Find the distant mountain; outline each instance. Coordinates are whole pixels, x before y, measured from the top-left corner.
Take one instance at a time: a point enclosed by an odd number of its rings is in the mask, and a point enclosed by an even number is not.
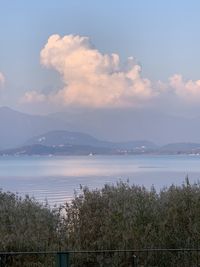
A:
[[[171,144],[168,144],[164,146],[160,147],[158,151],[161,153],[177,154],[190,153],[199,153],[200,151],[200,144],[198,143],[175,143]]]
[[[136,140],[136,141],[118,142],[108,142],[110,148],[111,147],[119,149],[133,150],[140,151],[150,151],[155,150],[159,147],[156,144],[150,141],[144,140]]]
[[[22,145],[25,141],[34,136],[42,134],[42,133],[57,129],[66,129],[70,127],[68,124],[55,118],[51,118],[46,116],[31,115],[22,113],[11,109],[6,107],[0,107],[0,123],[1,127],[0,132],[0,149],[16,147]]]
[[[157,150],[155,143],[161,146],[167,143],[186,143],[190,142],[196,144],[200,144],[200,117],[194,118],[186,118],[173,116],[150,110],[92,110],[86,109],[76,110],[70,109],[66,112],[50,114],[46,116],[32,115],[16,111],[6,107],[0,107],[0,123],[1,127],[0,134],[0,150],[9,148],[18,147],[25,145],[39,144],[48,146],[66,144],[92,146],[118,149],[146,151]],[[167,146],[161,152],[167,151]],[[137,140],[135,141],[127,141],[129,140]],[[151,142],[144,140],[151,140]],[[176,147],[174,150],[177,151]]]
[[[0,152],[0,156],[6,156],[4,155],[11,156],[17,156],[30,155],[28,156],[35,155],[41,155],[39,156],[48,155],[94,155],[92,154],[99,155],[104,155],[115,154],[116,152],[111,149],[106,148],[102,147],[97,147],[78,145],[70,145],[50,146],[46,146],[38,144],[33,145],[23,146],[21,147],[12,149],[2,150]]]
[[[28,141],[26,145],[16,148],[10,149],[0,150],[0,156],[10,155],[14,156],[31,155],[74,155],[139,155],[144,154],[153,155],[168,154],[166,155],[183,154],[200,154],[200,144],[196,143],[178,143],[168,144],[164,146],[160,147],[156,146],[151,143],[146,141],[146,146],[144,145],[145,143],[141,141],[136,142],[118,143],[112,143],[108,142],[100,141],[94,138],[89,135],[64,131],[55,131],[39,136]],[[148,146],[149,143],[152,146]]]
[[[60,118],[56,116],[43,116],[26,114],[21,112],[16,111],[7,107],[0,107],[0,123],[1,127],[0,136],[0,149],[4,149],[16,147],[33,144],[56,145],[64,142],[68,144],[81,145],[85,145],[105,147],[113,148],[114,147],[127,149],[139,147],[144,146],[150,148],[155,146],[153,143],[146,141],[121,142],[117,144],[113,142],[108,142],[99,140],[95,138],[90,135],[83,133],[88,132],[83,129],[82,134],[77,131],[73,130],[80,127],[79,126],[84,125],[84,121],[74,120],[74,117],[67,113],[65,117]],[[44,133],[48,133],[45,142],[38,142],[34,138],[38,139],[42,138]],[[103,128],[104,126],[99,123],[96,130]],[[88,122],[85,117],[85,123],[87,126]],[[105,131],[109,131],[109,128],[103,130]],[[80,120],[82,118],[78,116]],[[92,133],[89,130],[88,133]],[[81,123],[78,127],[79,122]],[[27,142],[25,141],[30,140]],[[92,129],[92,123],[91,126]],[[113,138],[114,141],[114,135]]]
[[[131,110],[127,109],[119,110],[113,109],[101,110],[92,110],[87,109],[85,110],[69,110],[65,112],[50,114],[49,117],[58,119],[68,123],[72,126],[67,130],[82,132],[86,132],[102,140],[109,140],[113,142],[120,142],[123,140],[150,140],[160,145],[163,145],[167,143],[188,142],[200,143],[200,117],[192,118],[187,118],[179,116],[175,116],[149,109],[135,109]]]
[[[40,145],[51,146],[56,146],[69,144],[72,145],[91,145],[98,146],[98,145],[102,146],[106,146],[106,141],[105,143],[91,136],[92,135],[76,132],[72,132],[61,130],[55,130],[57,131],[52,131],[32,138],[28,140],[25,144],[25,145],[42,144]]]
[[[153,143],[148,141],[142,140],[138,141],[120,142],[119,143],[115,142],[111,142],[99,140],[91,136],[91,135],[78,132],[60,131],[56,130],[58,131],[52,131],[32,138],[25,143],[25,145],[30,145],[39,144],[47,146],[52,146],[73,145],[81,145],[85,146],[102,147],[113,149],[136,150],[141,150],[145,151],[150,150],[157,148],[157,146]]]
[[[120,149],[116,144],[115,148],[111,143],[107,148],[103,142],[101,145],[101,140],[93,145],[87,144],[78,144],[75,142],[64,144],[63,141],[61,145],[57,142],[56,146],[51,140],[51,144],[47,141],[45,145],[41,144],[45,138],[44,135],[41,139],[41,143],[30,144],[15,148],[9,149],[0,150],[0,156],[10,155],[11,156],[34,155],[41,155],[39,156],[46,155],[113,155],[136,154],[143,154],[153,152],[156,150],[151,149],[144,146],[137,146],[133,148],[129,147],[129,149],[122,148],[120,144]]]

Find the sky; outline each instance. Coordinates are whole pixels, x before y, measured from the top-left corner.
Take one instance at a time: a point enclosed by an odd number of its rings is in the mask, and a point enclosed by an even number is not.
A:
[[[153,0],[97,1],[92,0],[24,1],[0,0],[0,33],[0,106],[6,106],[32,113],[48,113],[76,108],[103,109],[131,109],[155,109],[159,111],[168,112],[185,116],[197,116],[200,112],[200,30],[199,1],[170,0],[166,1]]]

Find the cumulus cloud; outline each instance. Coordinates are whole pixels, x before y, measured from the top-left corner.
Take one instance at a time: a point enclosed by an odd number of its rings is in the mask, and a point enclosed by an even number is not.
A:
[[[191,103],[200,102],[200,80],[193,81],[193,80],[184,81],[184,80],[181,74],[176,74],[169,78],[169,84],[176,96],[186,101]]]
[[[115,53],[111,54],[103,54],[92,45],[88,37],[76,35],[67,35],[63,37],[56,35],[51,35],[41,52],[40,55],[41,64],[46,67],[56,70],[60,75],[63,82],[63,87],[54,92],[48,94],[40,93],[36,91],[30,91],[26,92],[22,99],[22,102],[31,103],[41,103],[45,102],[57,104],[94,107],[135,107],[147,104],[149,101],[154,104],[166,99],[181,100],[191,103],[200,102],[200,80],[195,81],[191,80],[185,81],[181,74],[176,74],[170,77],[168,82],[157,81],[153,84],[150,80],[142,77],[141,72],[141,66],[135,62],[134,57],[129,57],[124,65],[121,63],[119,55]],[[0,72],[0,84],[4,82],[4,77]]]
[[[5,78],[3,74],[0,72],[0,86],[3,86],[5,82]]]
[[[150,80],[146,79],[141,76],[141,67],[136,63],[132,57],[128,58],[126,64],[122,67],[120,60],[119,55],[114,53],[109,55],[107,54],[103,54],[92,46],[88,37],[84,37],[76,35],[68,35],[63,37],[63,38],[58,35],[52,35],[42,50],[40,55],[42,64],[46,67],[54,69],[60,73],[65,86],[55,93],[49,95],[39,94],[35,91],[26,93],[24,100],[29,102],[46,100],[50,101],[54,101],[68,105],[74,105],[94,107],[112,107],[135,106],[139,105],[145,101],[153,97],[157,94],[152,88],[152,84]]]

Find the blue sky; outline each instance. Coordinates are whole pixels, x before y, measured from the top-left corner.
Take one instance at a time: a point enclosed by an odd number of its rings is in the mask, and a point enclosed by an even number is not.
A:
[[[62,37],[71,34],[89,37],[92,45],[102,53],[108,54],[115,53],[119,55],[122,62],[129,56],[133,56],[142,68],[141,75],[153,82],[160,80],[165,83],[175,74],[181,74],[186,81],[191,79],[195,81],[200,79],[200,54],[199,50],[200,44],[200,18],[199,14],[200,6],[200,1],[147,1],[142,0],[138,1],[131,0],[121,1],[105,0],[97,1],[91,0],[79,1],[75,0],[71,1],[22,1],[1,1],[0,18],[1,31],[0,40],[0,71],[5,77],[5,83],[1,92],[1,104],[20,108],[19,99],[25,92],[32,90],[47,93],[62,86],[62,78],[57,71],[48,69],[40,64],[40,52],[51,35],[58,34]]]

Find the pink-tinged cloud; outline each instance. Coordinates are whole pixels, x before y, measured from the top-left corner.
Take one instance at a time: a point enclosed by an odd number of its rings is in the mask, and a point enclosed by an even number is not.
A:
[[[3,74],[0,72],[0,86],[3,86],[5,82],[5,78]]]
[[[187,102],[193,103],[197,102],[196,103],[200,102],[200,80],[193,81],[193,80],[184,81],[183,77],[179,74],[176,74],[169,78],[169,84],[172,89],[176,95],[178,97],[182,99]]]
[[[45,102],[60,105],[84,106],[101,108],[102,107],[135,107],[145,105],[153,99],[159,102],[160,100],[172,97],[190,103],[200,102],[200,80],[194,81],[191,80],[185,81],[181,75],[177,74],[170,77],[168,82],[157,81],[153,86],[151,80],[141,77],[141,66],[136,63],[132,57],[128,58],[126,64],[121,64],[119,54],[103,54],[91,45],[89,38],[76,35],[69,35],[62,37],[58,35],[52,35],[48,40],[45,46],[40,53],[41,64],[48,68],[56,70],[61,76],[64,86],[55,93],[45,94],[34,91],[29,91],[22,97],[22,102],[31,103],[41,103]]]
[[[92,46],[88,37],[84,37],[71,35],[64,36],[63,38],[58,35],[52,35],[45,46],[42,50],[40,55],[42,64],[46,67],[54,69],[60,73],[64,84],[63,88],[57,91],[57,93],[49,95],[37,94],[36,91],[27,93],[24,99],[29,102],[49,100],[66,105],[73,105],[95,107],[109,107],[138,106],[145,101],[150,99],[156,95],[152,87],[151,81],[141,77],[141,67],[135,63],[132,57],[128,58],[126,66],[122,68],[121,65],[119,55],[115,54],[103,54]]]

